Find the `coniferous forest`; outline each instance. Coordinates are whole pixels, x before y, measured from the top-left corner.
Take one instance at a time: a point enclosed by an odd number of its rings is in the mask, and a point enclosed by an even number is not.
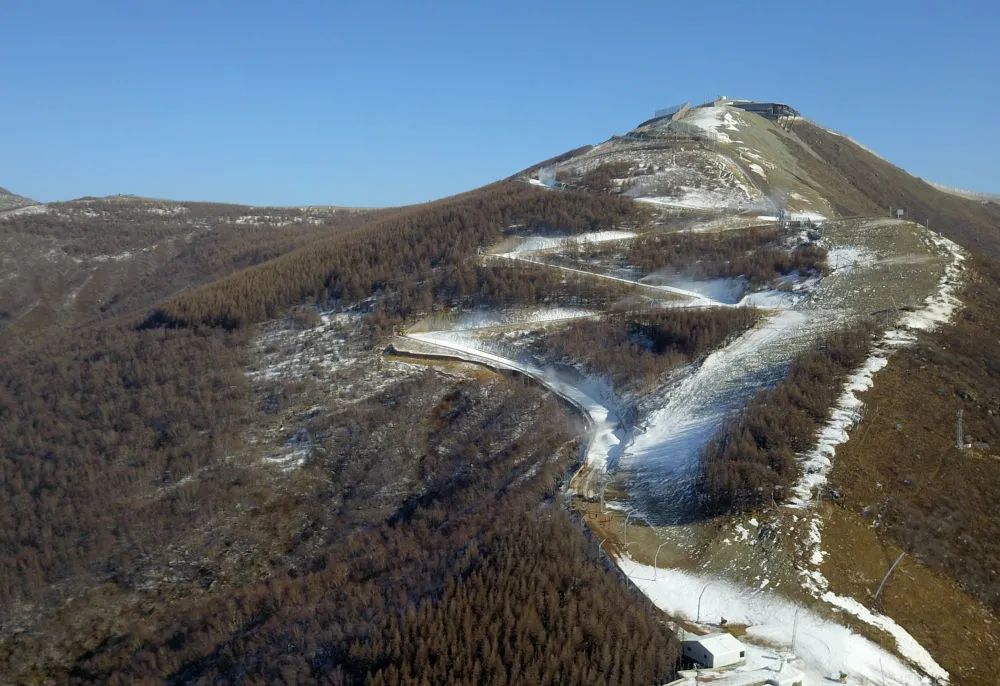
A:
[[[16,275],[21,293],[0,303],[0,683],[657,684],[676,677],[679,645],[663,614],[622,575],[567,501],[566,484],[580,465],[584,422],[564,403],[528,378],[442,357],[401,359],[386,344],[410,324],[490,310],[521,312],[544,306],[585,309],[583,314],[527,332],[540,359],[599,377],[624,399],[661,392],[674,372],[693,373],[708,355],[761,323],[767,312],[697,299],[691,310],[663,307],[670,297],[610,272],[729,279],[753,290],[784,287],[830,273],[820,233],[791,234],[774,228],[689,232],[616,192],[625,166],[602,165],[580,179],[588,190],[506,181],[444,200],[388,210],[281,209],[121,198],[52,203],[44,212],[10,215],[0,226],[6,245],[46,246],[82,272],[57,284],[58,267]],[[804,125],[801,134],[829,159],[805,156],[801,164],[837,194],[831,205],[844,215],[881,216],[884,190],[929,213],[948,207],[949,235],[983,250],[967,259],[955,322],[900,349],[865,403],[874,407],[861,436],[839,449],[827,507],[873,523],[870,528],[993,612],[998,607],[996,518],[989,515],[997,480],[990,451],[1000,439],[998,299],[994,202],[955,204]],[[868,356],[877,328],[863,323],[810,344],[703,448],[696,488],[706,528],[774,512],[787,494],[847,378]],[[636,239],[577,244],[533,261],[483,253],[526,236],[562,237],[610,229],[638,230]],[[966,423],[956,439],[950,422],[960,408]]]
[[[251,428],[289,415],[320,384],[316,375],[266,388],[248,378],[253,322],[289,316],[295,328],[314,324],[315,304],[357,311],[357,355],[378,356],[372,345],[403,317],[463,302],[533,303],[571,287],[540,271],[491,269],[474,264],[475,247],[512,231],[542,227],[565,233],[647,220],[631,203],[606,196],[559,196],[520,184],[502,185],[374,219],[374,226],[342,230],[275,259],[170,298],[154,309],[64,330],[53,328],[8,338],[0,366],[0,484],[0,586],[6,631],[0,645],[0,673],[21,681],[54,679],[76,683],[137,683],[156,675],[169,683],[454,683],[624,684],[668,681],[676,666],[677,642],[645,598],[629,588],[560,502],[559,488],[579,457],[577,419],[536,387],[498,375],[459,378],[434,372],[406,373],[359,400],[302,421],[313,447],[306,465],[293,475],[261,468]],[[615,294],[574,285],[574,298],[600,300]]]

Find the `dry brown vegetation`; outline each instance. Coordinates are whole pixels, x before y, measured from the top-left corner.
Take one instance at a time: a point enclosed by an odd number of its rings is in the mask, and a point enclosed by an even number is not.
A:
[[[827,500],[820,504],[818,512],[823,519],[823,538],[824,560],[821,570],[830,583],[830,589],[840,595],[849,595],[891,617],[919,641],[950,674],[950,683],[956,686],[985,686],[993,683],[993,676],[1000,673],[1000,620],[949,576],[908,554],[902,559],[876,603],[874,595],[885,573],[902,551],[892,538],[860,513],[860,509],[846,508],[839,503]]]
[[[16,682],[125,683],[467,683],[472,674],[482,683],[654,684],[672,678],[677,644],[644,598],[625,587],[556,499],[557,489],[579,454],[563,408],[536,388],[495,376],[459,379],[430,372],[407,376],[366,399],[323,407],[297,407],[312,385],[334,381],[316,371],[311,379],[286,379],[262,398],[247,386],[247,324],[281,306],[310,301],[289,311],[291,328],[315,326],[314,297],[355,307],[362,301],[387,318],[418,310],[423,292],[444,306],[470,298],[532,300],[571,289],[581,299],[610,297],[599,289],[555,282],[535,270],[485,269],[464,263],[482,240],[492,240],[513,224],[571,231],[642,217],[615,199],[582,200],[508,184],[359,229],[184,296],[142,328],[98,324],[65,334],[52,332],[2,350],[0,370],[0,473],[4,498],[0,500],[0,607],[0,673]],[[265,466],[245,439],[252,424],[276,423],[294,409],[308,418],[297,430],[311,445],[307,463],[290,476]],[[167,318],[171,306],[193,315],[185,320]]]
[[[241,335],[202,330],[140,331],[116,327],[59,335],[29,348],[0,351],[0,490],[0,603],[44,593],[52,584],[100,564],[108,575],[135,564],[144,541],[172,539],[178,528],[200,521],[200,513],[190,505],[201,493],[197,485],[166,498],[140,499],[156,486],[168,487],[213,464],[237,441],[245,412],[247,385],[241,373]]]
[[[512,226],[556,232],[580,232],[646,221],[645,211],[626,199],[575,192],[558,194],[521,183],[505,182],[471,193],[416,208],[358,231],[320,242],[199,289],[184,294],[160,307],[149,319],[149,325],[184,325],[206,323],[232,329],[279,315],[284,308],[308,298],[321,303],[356,300],[396,288],[404,282],[413,295],[395,311],[386,312],[387,319],[397,321],[416,312],[416,305],[429,303],[441,283],[476,254],[478,248],[499,241],[504,230]],[[477,285],[469,282],[470,291]]]
[[[802,244],[790,250],[778,245],[784,235],[778,230],[769,227],[714,234],[651,234],[633,242],[626,258],[629,264],[638,266],[645,274],[665,270],[675,271],[699,278],[728,278],[743,277],[747,279],[751,288],[758,288],[771,283],[778,276],[800,273],[804,275],[821,273],[825,267],[826,249],[812,243]]]
[[[816,182],[821,194],[832,201],[836,210],[843,215],[886,216],[890,208],[904,208],[907,217],[926,225],[971,250],[983,253],[993,258],[1000,258],[1000,207],[997,203],[972,201],[940,190],[884,160],[870,153],[846,138],[831,134],[807,121],[799,120],[794,123],[794,131],[817,155],[812,154],[789,139],[791,147],[798,161]]]
[[[247,476],[200,474],[197,516],[208,517],[211,534],[183,563],[195,572],[188,577],[171,561],[172,580],[158,579],[150,599],[177,585],[170,600],[117,616],[112,634],[96,620],[72,637],[62,666],[34,663],[49,634],[21,634],[0,645],[0,671],[23,679],[56,676],[72,682],[261,683],[467,683],[474,673],[478,683],[605,684],[657,683],[671,678],[677,646],[646,600],[623,585],[553,497],[578,452],[558,402],[515,380],[452,380],[427,372],[391,386],[368,400],[309,423],[318,447],[295,484],[258,493],[241,485]],[[99,502],[72,499],[73,509],[114,537],[124,522],[96,522],[89,508],[128,512],[118,506],[121,494],[111,490]],[[160,533],[132,526],[120,534],[165,570]],[[92,572],[123,592],[143,593],[132,564],[109,571],[100,565]],[[237,582],[222,560],[239,551],[238,565],[264,569],[262,577]],[[241,494],[235,511],[212,489],[225,485]],[[275,547],[267,540],[284,530],[280,554],[268,561],[254,559]],[[164,525],[182,526],[194,523],[166,511]]]
[[[502,377],[409,376],[358,402],[310,415],[304,427],[315,447],[300,472],[284,476],[229,457],[252,452],[242,440],[263,407],[300,402],[305,382],[289,381],[271,398],[254,397],[245,380],[247,324],[285,314],[293,304],[298,327],[314,325],[313,303],[369,308],[373,336],[411,314],[454,304],[532,302],[576,288],[531,270],[486,269],[471,263],[477,248],[497,240],[510,227],[575,232],[644,222],[642,210],[614,196],[555,193],[506,182],[475,193],[387,215],[368,226],[347,221],[338,236],[315,237],[294,227],[243,245],[239,233],[218,235],[181,253],[186,271],[153,296],[122,286],[107,312],[125,315],[183,287],[265,260],[215,283],[185,292],[157,309],[144,328],[90,326],[0,348],[0,681],[92,683],[554,683],[605,684],[662,683],[671,679],[678,646],[647,600],[628,590],[565,512],[555,494],[578,452],[561,406],[535,389]],[[833,479],[840,507],[856,510],[924,562],[961,580],[964,586],[997,611],[997,447],[1000,435],[999,269],[985,260],[965,296],[968,307],[956,324],[899,353],[866,399],[870,411],[862,427],[839,452]],[[808,445],[842,373],[863,347],[860,334],[795,363],[788,381],[757,401],[717,444],[719,460],[710,466],[716,506],[753,507],[791,477],[788,454]],[[836,169],[810,171],[835,191],[842,211],[882,214],[882,204],[927,210],[933,225],[972,247],[998,253],[997,208],[954,199],[862,154],[847,141],[799,129]],[[786,270],[820,268],[822,255],[758,256],[739,242],[724,249],[708,244],[686,251],[665,242],[657,264],[710,276],[746,274],[765,280]],[[97,247],[110,252],[156,240],[158,228],[139,219],[116,240],[105,221]],[[637,356],[629,336],[652,343],[652,331],[625,324],[610,332],[621,357],[593,363],[616,367]],[[953,410],[963,406],[974,449],[950,448]],[[664,338],[662,350],[692,350],[724,334],[731,322],[700,337]],[[87,231],[54,227],[70,234],[69,253],[86,248]],[[607,292],[575,290],[582,299],[611,297]],[[207,208],[210,215],[230,219],[229,208]],[[152,274],[168,278],[169,265]]]
[[[617,190],[615,179],[624,178],[628,173],[631,165],[627,162],[619,162],[601,164],[583,175],[580,182],[584,187],[598,192],[607,193]]]
[[[297,234],[315,234],[317,228],[356,227],[376,216],[392,211],[334,209],[312,210],[289,207],[255,207],[214,203],[161,201],[127,197],[115,198],[91,198],[49,204],[47,213],[6,216],[0,223],[0,233],[29,233],[59,239],[63,250],[71,256],[113,255],[132,249],[140,249],[167,238],[182,236],[200,229],[217,231],[223,234],[238,233],[250,244],[273,239],[275,234],[286,239]]]
[[[836,503],[863,515],[920,560],[958,580],[964,588],[998,613],[1000,609],[1000,520],[996,515],[996,504],[1000,498],[1000,323],[996,314],[1000,308],[1000,270],[996,264],[983,261],[961,296],[966,308],[957,314],[955,325],[922,337],[919,346],[897,352],[864,399],[867,409],[864,422],[849,442],[839,449],[831,484],[842,497]],[[974,446],[962,451],[955,447],[955,415],[962,408],[967,434]]]
[[[643,275],[658,272],[672,272],[692,278],[745,278],[752,289],[775,284],[781,277],[797,273],[807,275],[824,273],[826,266],[826,250],[815,243],[804,243],[791,248],[785,244],[788,234],[771,227],[758,227],[744,230],[714,233],[673,232],[669,233],[649,233],[626,243],[579,244],[569,256],[551,255],[547,259],[563,265],[578,266],[578,262],[605,263],[609,261],[622,268],[637,268]]]
[[[813,446],[818,429],[827,418],[834,402],[840,394],[843,380],[867,357],[871,342],[871,327],[861,326],[826,338],[813,348],[797,356],[790,364],[786,376],[774,387],[763,391],[753,398],[736,419],[728,424],[703,452],[700,480],[700,488],[705,509],[710,513],[752,510],[773,502],[780,503],[799,473],[796,455]]]
[[[559,360],[571,363],[582,363],[589,372],[607,376],[619,391],[642,390],[657,382],[668,371],[694,361],[755,324],[761,315],[753,308],[721,309],[676,310],[604,314],[598,319],[577,322],[548,333],[541,340],[542,354],[552,354]]]
[[[924,223],[977,254],[961,298],[965,306],[952,325],[921,337],[918,346],[898,351],[865,398],[867,418],[849,442],[839,448],[831,481],[842,498],[837,502],[879,522],[878,529],[929,566],[952,577],[995,612],[1000,611],[1000,554],[995,503],[1000,496],[1000,473],[995,447],[1000,444],[1000,332],[997,312],[1000,306],[1000,205],[969,200],[941,191],[842,138],[806,122],[796,122],[795,131],[822,159],[796,148],[799,160],[843,214],[885,214],[890,206],[904,208],[908,217]],[[954,448],[954,416],[957,409],[964,409],[969,435],[981,446],[965,452]]]
[[[28,335],[52,327],[69,327],[102,319],[144,313],[162,299],[181,291],[276,257],[320,237],[354,229],[399,210],[362,211],[329,209],[263,208],[203,203],[180,203],[131,198],[81,200],[50,205],[45,213],[8,216],[0,219],[0,262],[7,278],[0,303],[0,336]]]
[[[495,260],[486,265],[468,261],[455,268],[442,269],[421,286],[409,279],[381,293],[378,302],[365,320],[373,340],[387,334],[405,318],[446,309],[490,307],[527,306],[546,303],[579,306],[604,307],[628,294],[633,288],[629,285],[579,276],[568,277],[546,267],[507,260]]]

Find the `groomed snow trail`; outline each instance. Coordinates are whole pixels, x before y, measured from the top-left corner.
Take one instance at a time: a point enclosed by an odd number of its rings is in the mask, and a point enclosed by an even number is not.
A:
[[[792,491],[793,495],[785,505],[790,508],[810,511],[814,503],[813,496],[825,485],[837,447],[850,439],[849,428],[860,419],[863,404],[856,394],[873,387],[875,374],[886,366],[894,349],[911,344],[915,339],[913,330],[929,330],[949,321],[961,304],[955,294],[961,281],[965,253],[957,244],[941,236],[933,235],[930,240],[933,245],[950,256],[950,261],[938,283],[937,291],[925,299],[923,307],[908,314],[886,332],[870,356],[848,379],[828,421],[818,432],[816,447],[804,456],[802,462],[802,475]],[[949,674],[913,636],[891,618],[874,612],[854,599],[836,594],[829,590],[829,582],[820,570],[825,554],[822,548],[823,521],[817,513],[809,512],[808,537],[805,544],[809,566],[801,570],[804,587],[817,598],[892,636],[900,653],[919,666],[923,672],[942,682],[949,681]]]
[[[804,312],[788,310],[774,313],[761,325],[744,334],[730,345],[708,356],[696,370],[685,378],[669,393],[661,407],[649,415],[622,459],[621,469],[629,474],[630,490],[639,500],[639,506],[651,524],[675,524],[699,517],[694,487],[698,472],[700,452],[725,422],[747,403],[760,389],[771,385],[779,379],[788,361],[790,349],[807,343],[815,322]]]
[[[702,367],[667,396],[666,405],[649,417],[647,433],[638,436],[622,457],[622,468],[630,471],[630,491],[641,512],[651,524],[680,524],[696,513],[693,492],[701,450],[728,417],[733,416],[753,393],[774,378],[774,369],[823,333],[838,330],[856,318],[877,310],[873,287],[858,287],[885,277],[884,266],[894,258],[874,239],[870,246],[842,246],[831,251],[831,259],[838,267],[811,295],[771,319],[762,331],[774,327],[774,336],[753,331],[707,359]],[[854,394],[871,386],[873,375],[885,365],[893,347],[913,340],[911,329],[928,328],[947,320],[958,304],[953,294],[960,280],[962,252],[948,240],[929,234],[924,243],[932,253],[950,258],[933,294],[925,298],[923,307],[905,316],[886,333],[869,358],[850,378],[828,424],[817,435],[817,449],[801,457],[803,475],[794,489],[790,506],[805,507],[813,491],[824,483],[836,445],[848,439],[847,429],[856,418],[860,403]],[[812,569],[802,569],[803,586],[819,600],[891,636],[899,653],[923,672],[923,676],[846,627],[827,621],[818,627],[835,626],[838,632],[816,630],[828,646],[841,630],[869,647],[863,653],[878,655],[878,670],[859,668],[855,661],[841,668],[870,683],[921,684],[933,679],[945,684],[950,676],[915,638],[889,617],[873,613],[856,600],[831,593],[818,565],[822,562],[821,523],[815,516],[806,527]],[[687,602],[683,592],[650,580],[632,579],[660,606]],[[740,611],[764,589],[750,587],[728,600],[726,617]],[[756,612],[756,632],[774,633],[777,613]],[[687,574],[703,585],[735,585],[717,576]],[[902,225],[873,220],[869,225],[871,236]],[[903,671],[889,677],[888,660],[897,662]],[[629,562],[620,565],[628,573]],[[796,652],[808,663],[800,648]]]
[[[620,568],[639,589],[659,608],[674,617],[682,617],[708,631],[717,629],[716,623],[722,616],[731,624],[746,624],[747,631],[743,639],[748,648],[747,663],[734,670],[716,670],[702,675],[704,680],[720,686],[737,686],[741,684],[760,684],[784,671],[798,672],[804,686],[821,686],[837,682],[841,670],[849,676],[849,683],[866,683],[890,686],[918,686],[928,682],[900,659],[850,629],[780,595],[769,591],[747,589],[726,580],[673,569],[655,569],[638,563],[626,556],[617,559]],[[782,655],[795,658],[794,663],[779,671]],[[780,650],[769,646],[784,646]]]
[[[552,250],[568,246],[578,246],[620,241],[634,238],[637,234],[631,231],[615,230],[604,230],[575,235],[558,237],[532,236],[526,238],[512,250],[508,251],[505,255],[514,255]]]
[[[518,372],[535,380],[574,406],[584,415],[589,425],[589,438],[585,453],[585,461],[599,471],[604,471],[609,463],[618,459],[623,445],[623,436],[616,410],[609,399],[612,395],[606,384],[594,379],[589,379],[551,368],[545,368],[509,358],[484,350],[477,340],[463,332],[440,331],[406,334],[404,338],[412,339],[439,349],[442,353],[475,363],[482,364],[498,369]]]
[[[553,269],[566,273],[624,284],[635,287],[645,288],[690,298],[692,306],[711,306],[726,307],[731,306],[708,297],[701,293],[665,285],[648,283],[638,280],[628,279],[560,265],[550,264],[525,256],[530,253],[505,253],[495,257],[520,261]]]
[[[648,416],[642,429],[622,458],[621,469],[628,479],[630,492],[648,522],[653,525],[678,524],[699,518],[695,489],[701,452],[726,422],[735,417],[754,395],[778,381],[793,358],[822,336],[843,328],[868,311],[850,307],[852,285],[864,271],[862,260],[838,260],[839,267],[817,283],[810,283],[808,292],[753,294],[740,302],[773,308],[775,312],[762,324],[706,358],[700,367],[668,393],[660,407]]]
[[[874,284],[885,277],[894,254],[885,248],[885,237],[906,223],[869,219],[846,233],[852,239],[830,251],[836,269],[803,292],[751,298],[741,304],[758,301],[774,309],[765,322],[712,354],[667,393],[659,407],[647,416],[637,436],[626,436],[619,425],[613,399],[606,386],[578,375],[539,367],[486,350],[488,343],[463,330],[410,333],[407,338],[435,347],[441,354],[529,375],[580,410],[589,420],[591,435],[584,460],[597,473],[617,463],[628,479],[630,497],[642,518],[655,525],[682,525],[695,516],[694,487],[700,452],[720,427],[737,413],[756,392],[780,379],[789,360],[824,334],[836,331],[880,308],[886,297]],[[870,613],[852,599],[839,597],[817,586],[817,597],[830,606],[849,613],[894,637],[900,654],[923,671],[924,676],[893,655],[844,626],[760,586],[748,586],[713,575],[643,567],[627,557],[616,559],[620,567],[657,605],[669,613],[690,616],[690,602],[706,585],[719,586],[722,613],[752,625],[750,655],[754,669],[766,671],[764,662],[777,659],[773,650],[758,645],[791,645],[786,636],[790,617],[811,627],[794,646],[804,684],[825,684],[835,665],[863,683],[911,685],[947,681],[949,676],[917,642],[889,618]],[[950,269],[940,278],[938,296],[928,296],[925,310],[906,316],[908,328],[919,328],[925,319],[942,320],[954,309],[954,276]],[[654,288],[649,284],[536,261],[527,251],[499,256],[595,278]],[[728,306],[694,291],[669,287],[660,289],[686,298],[689,304]],[[743,669],[716,682],[733,686],[768,676]],[[818,484],[807,455],[803,466],[809,471],[798,497]],[[948,253],[948,246],[938,238],[924,241],[932,254]],[[865,383],[880,365],[873,362],[860,371],[854,385]],[[904,331],[886,334],[885,346],[911,339]],[[902,273],[904,267],[894,266],[896,278],[905,279],[918,271]],[[817,580],[815,571],[805,578]],[[817,546],[820,531],[814,527]]]

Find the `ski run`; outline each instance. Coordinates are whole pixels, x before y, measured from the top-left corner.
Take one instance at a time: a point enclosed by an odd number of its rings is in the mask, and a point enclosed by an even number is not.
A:
[[[770,309],[763,323],[712,354],[681,377],[635,431],[623,430],[619,404],[605,379],[539,365],[503,355],[476,331],[499,325],[524,327],[595,316],[589,309],[541,308],[510,314],[466,313],[443,330],[404,333],[400,345],[415,344],[414,352],[451,357],[529,376],[576,408],[586,420],[589,430],[584,462],[597,475],[615,465],[629,472],[640,485],[631,502],[649,524],[669,525],[694,506],[691,496],[700,450],[724,422],[759,390],[778,379],[788,359],[817,335],[847,321],[829,306],[844,299],[843,287],[872,257],[863,246],[842,245],[830,250],[834,273],[793,293],[751,294],[736,305],[755,305]],[[624,554],[613,557],[624,574],[666,614],[694,625],[709,617],[724,616],[747,626],[748,661],[737,669],[712,673],[713,683],[733,685],[759,683],[772,678],[778,683],[824,684],[841,672],[866,684],[907,684],[946,683],[949,675],[908,632],[887,616],[874,613],[854,599],[834,594],[818,568],[823,561],[821,520],[811,511],[812,496],[824,486],[837,446],[849,439],[849,429],[859,420],[861,404],[857,394],[871,387],[874,375],[887,364],[892,351],[915,340],[912,331],[928,329],[947,321],[960,305],[955,296],[964,256],[956,244],[932,234],[928,244],[950,260],[934,294],[928,296],[922,308],[904,315],[884,333],[866,361],[849,377],[827,423],[819,431],[814,449],[801,456],[802,475],[785,507],[806,512],[805,538],[801,543],[813,568],[801,570],[802,585],[827,611],[797,603],[762,584],[749,586],[710,573],[643,566]],[[627,240],[635,234],[609,231],[578,238],[528,238],[515,249],[494,257],[524,261],[579,274],[661,289],[679,298],[669,306],[735,306],[705,294],[713,291],[705,284],[683,288],[642,283],[562,266],[544,265],[533,253],[569,246],[575,242]],[[896,655],[834,618],[845,613],[891,638]],[[712,590],[696,605],[707,586]]]

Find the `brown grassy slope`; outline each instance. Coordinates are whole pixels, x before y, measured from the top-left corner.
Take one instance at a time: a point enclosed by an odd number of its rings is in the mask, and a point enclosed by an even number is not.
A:
[[[795,123],[794,131],[820,159],[792,142],[791,147],[801,163],[820,186],[819,190],[831,201],[838,212],[848,215],[887,215],[889,207],[905,209],[908,217],[928,226],[973,251],[996,258],[1000,257],[1000,205],[968,200],[940,190],[871,153],[848,139],[832,133],[807,121]]]
[[[1000,281],[998,267],[981,263],[974,275],[962,296],[967,308],[956,317],[955,324],[922,338],[921,345],[896,352],[887,368],[878,374],[874,388],[863,396],[867,415],[850,440],[838,448],[830,485],[840,496],[825,507],[823,572],[836,592],[870,602],[884,572],[902,550],[908,553],[882,595],[883,610],[901,624],[951,673],[954,686],[994,684],[1000,665],[1000,579],[1000,521],[995,510],[1000,494],[1000,390],[1000,325],[995,314],[1000,304]],[[953,444],[955,410],[964,409],[967,432],[978,446],[961,452]]]
[[[850,441],[838,450],[832,482],[834,488],[844,493],[839,506],[864,514],[918,559],[959,581],[966,590],[994,609],[1000,612],[1000,519],[995,510],[1000,498],[1000,321],[995,314],[1000,308],[1000,273],[995,266],[974,277],[962,295],[966,306],[953,325],[923,337],[920,345],[897,353],[866,397],[866,419]],[[967,431],[977,446],[967,451],[955,448],[954,427],[955,413],[963,409]]]
[[[941,191],[868,152],[856,144],[808,122],[796,123],[795,132],[825,164],[801,147],[797,151],[804,165],[827,190],[838,210],[847,213],[885,212],[888,206],[904,207],[910,217],[926,223],[974,253],[967,276],[969,282],[961,297],[966,306],[952,325],[922,337],[918,346],[898,352],[867,397],[868,419],[855,436],[839,451],[832,482],[844,492],[843,507],[866,510],[896,542],[934,568],[949,575],[995,611],[1000,610],[1000,521],[991,508],[1000,495],[1000,462],[993,456],[1000,441],[1000,321],[995,314],[1000,306],[1000,264],[993,260],[1000,255],[1000,206],[965,199]],[[968,433],[990,447],[961,452],[954,448],[954,415],[959,407],[965,411]]]
[[[836,593],[850,595],[866,605],[877,607],[905,628],[950,673],[952,686],[993,686],[995,674],[1000,674],[1000,620],[981,604],[973,601],[955,581],[908,556],[904,558],[887,583],[877,604],[873,597],[883,576],[902,550],[892,540],[871,527],[871,521],[854,512],[825,502],[820,509],[823,514],[823,543],[826,556],[821,569]]]
[[[955,684],[995,684],[997,647],[996,620],[1000,613],[1000,524],[995,510],[1000,494],[1000,339],[1000,205],[969,200],[939,190],[870,153],[850,141],[803,121],[794,130],[810,150],[792,144],[801,162],[841,214],[886,214],[889,206],[905,208],[909,216],[956,241],[972,252],[961,297],[965,307],[950,326],[920,337],[918,345],[899,351],[864,398],[867,416],[850,440],[838,449],[830,485],[841,496],[831,504],[823,541],[829,553],[823,570],[835,591],[861,598],[873,592],[882,574],[901,549],[909,553],[884,594],[884,609],[907,628],[952,673]],[[954,445],[954,417],[963,408],[967,431],[977,447],[959,451]]]

